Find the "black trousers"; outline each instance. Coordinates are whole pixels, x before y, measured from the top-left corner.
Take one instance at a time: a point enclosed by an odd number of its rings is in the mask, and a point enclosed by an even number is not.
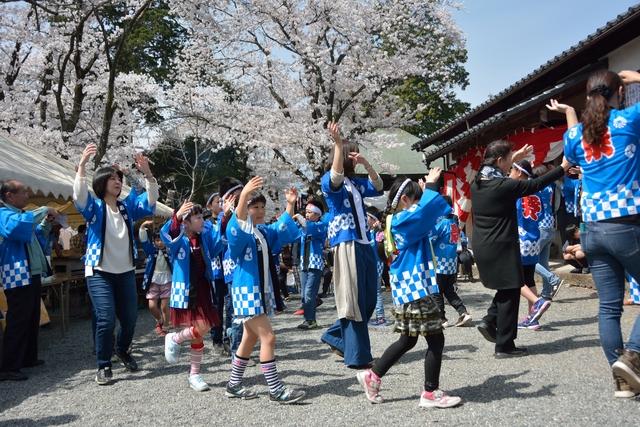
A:
[[[220,326],[214,327],[212,328],[210,333],[212,340],[213,344],[222,344],[224,332],[223,331],[224,316],[225,296],[227,295],[228,291],[226,283],[224,281],[224,277],[219,279],[215,279],[213,284],[214,292],[213,298],[217,313],[221,323]]]
[[[8,308],[6,319],[6,329],[4,335],[2,365],[0,372],[17,371],[26,365],[32,364],[38,360],[38,338],[40,318],[41,284],[41,275],[31,276],[31,285],[5,290]]]
[[[495,295],[484,319],[489,326],[496,329],[496,337],[495,352],[512,351],[515,347],[515,340],[517,337],[517,330],[518,316],[520,297],[520,288],[498,290]]]
[[[467,310],[463,302],[455,290],[455,284],[457,279],[456,274],[437,274],[436,279],[440,292],[439,294],[434,294],[434,298],[440,310],[442,320],[446,321],[444,297],[445,297],[451,306],[461,315],[465,314]]]
[[[444,334],[440,333],[439,334],[431,335],[425,337],[428,345],[424,361],[424,390],[431,392],[439,388],[439,378],[441,369],[442,357],[445,341]],[[382,378],[388,371],[403,355],[414,347],[418,340],[418,336],[400,335],[399,339],[387,348],[381,357],[375,361],[372,371],[377,375]]]

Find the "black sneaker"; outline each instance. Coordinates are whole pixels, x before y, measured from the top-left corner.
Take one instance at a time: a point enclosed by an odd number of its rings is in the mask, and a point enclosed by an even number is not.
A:
[[[303,330],[308,330],[317,329],[320,327],[319,326],[316,321],[309,321],[305,320],[304,322],[297,326],[297,328]]]
[[[283,387],[278,393],[274,394],[269,393],[270,400],[282,404],[290,404],[295,403],[301,400],[306,396],[306,392],[301,390],[295,390],[285,387]]]
[[[111,383],[113,376],[112,371],[110,367],[107,367],[103,368],[99,368],[96,374],[95,380],[98,385],[107,385]]]
[[[251,389],[243,386],[241,383],[234,386],[232,386],[227,383],[225,395],[230,398],[239,398],[244,400],[248,400],[253,399],[258,397],[257,393]]]
[[[485,321],[483,319],[477,327],[478,330],[487,341],[494,343],[496,343],[496,328],[490,325]]]
[[[115,353],[116,357],[121,361],[127,370],[133,372],[138,370],[138,366],[136,361],[133,359],[129,353]]]

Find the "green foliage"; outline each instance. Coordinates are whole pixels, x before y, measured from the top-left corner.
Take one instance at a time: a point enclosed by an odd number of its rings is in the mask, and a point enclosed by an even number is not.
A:
[[[173,83],[172,70],[172,61],[179,54],[187,39],[187,30],[178,21],[177,17],[171,14],[166,1],[162,0],[154,0],[127,37],[117,65],[119,72],[143,74],[151,76],[157,83],[169,85]],[[106,22],[106,26],[112,33],[127,26],[127,13],[126,2],[122,1],[105,6],[102,11],[102,15]]]
[[[246,182],[250,174],[250,170],[247,166],[247,155],[245,151],[236,147],[219,148],[215,144],[190,137],[180,143],[173,141],[165,141],[149,154],[153,172],[160,185],[161,200],[166,200],[168,190],[174,190],[178,201],[188,197],[193,187],[194,190],[191,200],[197,203],[204,203],[209,195],[218,189],[218,183],[224,176],[231,176]],[[187,165],[195,165],[195,168],[191,167]]]

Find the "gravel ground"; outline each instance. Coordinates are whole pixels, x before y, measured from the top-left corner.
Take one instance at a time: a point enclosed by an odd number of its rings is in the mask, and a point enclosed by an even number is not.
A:
[[[247,368],[246,381],[260,391],[260,399],[241,401],[225,398],[223,388],[229,376],[229,361],[211,356],[207,342],[203,368],[204,377],[212,386],[212,391],[201,393],[193,392],[187,385],[188,358],[185,354],[177,366],[168,366],[163,359],[163,341],[152,334],[153,320],[146,310],[140,311],[133,353],[141,367],[140,372],[128,373],[118,364],[114,364],[114,385],[100,387],[95,384],[89,320],[73,319],[69,331],[63,339],[57,325],[41,331],[41,354],[47,365],[26,371],[31,377],[27,382],[0,382],[0,425],[167,425],[172,424],[244,426],[255,425],[329,425],[336,426],[440,423],[444,425],[630,425],[640,412],[640,401],[614,399],[611,375],[599,346],[597,330],[597,298],[592,290],[566,287],[542,319],[543,329],[539,331],[521,331],[518,344],[529,347],[531,355],[525,358],[497,361],[493,356],[493,345],[484,341],[475,328],[451,328],[446,331],[446,344],[440,387],[465,399],[462,407],[446,410],[422,410],[417,405],[423,379],[423,357],[426,345],[422,340],[384,377],[382,394],[387,402],[373,406],[366,401],[353,371],[347,368],[319,342],[322,330],[305,332],[295,329],[301,318],[291,315],[297,304],[292,302],[287,313],[277,317],[273,325],[278,334],[278,367],[286,384],[307,389],[308,398],[299,405],[281,406],[269,401],[266,387],[258,367]],[[476,320],[480,318],[492,295],[478,283],[461,283],[460,294]],[[397,338],[389,329],[372,329],[370,330],[374,356],[378,356]],[[329,325],[335,316],[333,301],[329,299],[319,310],[319,323]],[[627,336],[640,307],[627,308],[623,318],[623,331]],[[449,318],[455,319],[455,311],[448,306]]]

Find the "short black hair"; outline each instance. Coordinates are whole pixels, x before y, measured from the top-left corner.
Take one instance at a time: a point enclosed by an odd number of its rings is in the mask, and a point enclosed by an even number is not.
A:
[[[264,195],[260,193],[257,193],[249,199],[247,206],[250,206],[258,203],[262,203],[266,205],[266,199]]]
[[[325,210],[323,205],[319,200],[312,198],[311,198],[307,200],[307,205],[311,204],[312,205],[320,209],[323,214],[324,214]]]
[[[577,230],[578,231],[579,231],[579,227],[575,224],[569,224],[566,228],[565,230],[568,235],[573,236]]]
[[[185,217],[184,219],[187,220],[189,220],[191,216],[196,215],[203,214],[203,210],[202,206],[198,204],[194,204],[190,211],[189,212]]]
[[[10,180],[5,180],[0,187],[0,199],[5,202],[6,202],[6,197],[8,193],[15,193],[19,188],[19,184],[21,184],[20,182],[14,179],[8,179]]]
[[[219,184],[219,190],[218,192],[221,198],[227,193],[227,191],[234,187],[239,186],[237,185],[243,186],[243,183],[239,180],[233,177],[228,177],[229,176],[222,178],[222,179]]]
[[[79,233],[85,233],[87,228],[86,224],[82,224],[78,226],[77,231]]]
[[[375,217],[379,220],[380,220],[380,216],[381,212],[380,211],[377,207],[373,206],[367,206],[366,209],[366,213],[369,214],[373,215]]]
[[[119,169],[109,166],[98,169],[94,174],[92,185],[95,195],[100,199],[104,199],[105,194],[108,180],[115,174],[119,177],[122,183],[123,177],[123,173]]]

